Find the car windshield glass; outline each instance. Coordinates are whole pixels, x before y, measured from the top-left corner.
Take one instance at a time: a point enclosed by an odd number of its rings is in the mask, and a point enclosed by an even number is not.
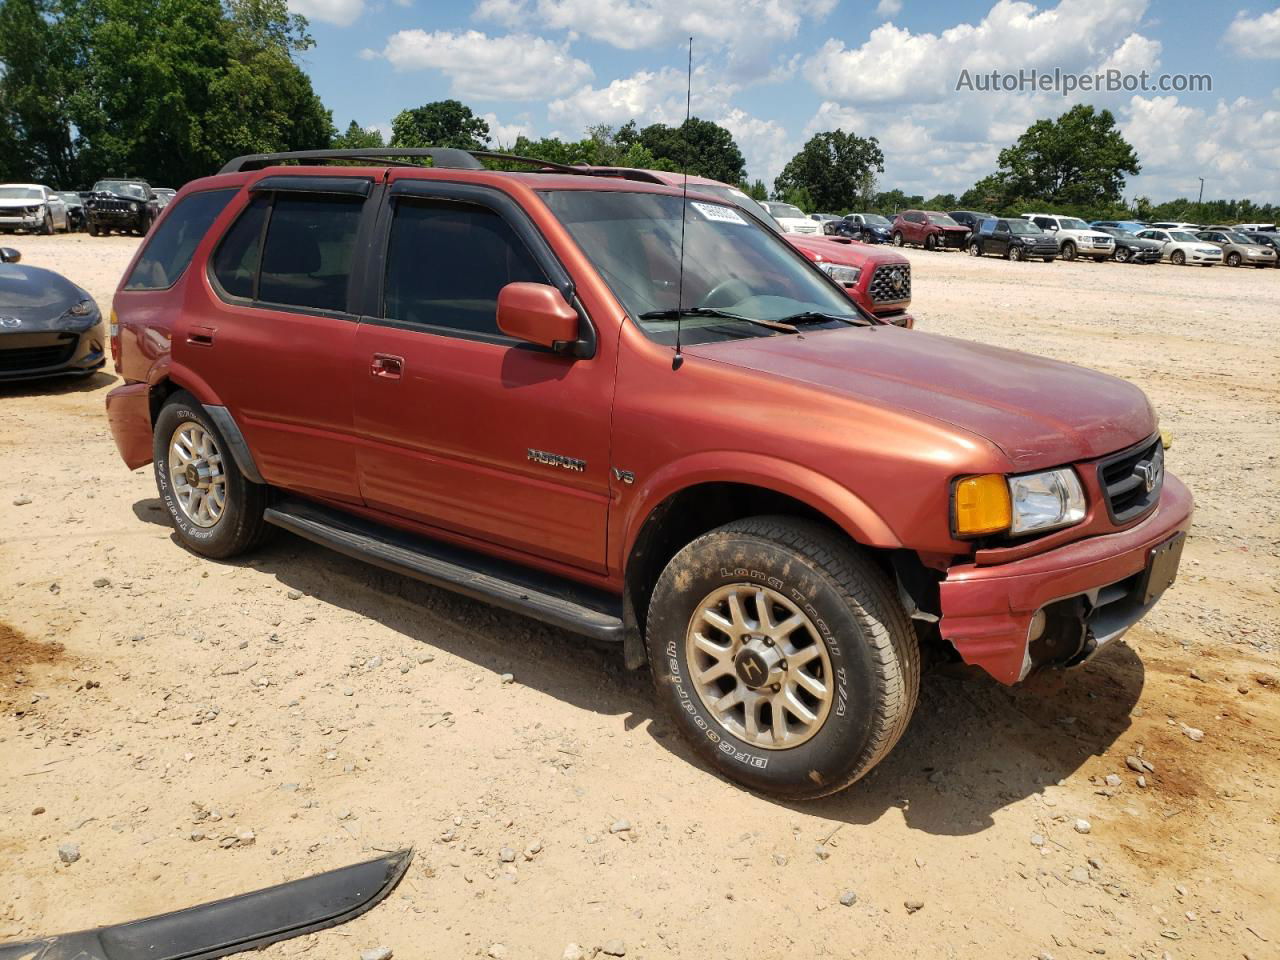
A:
[[[66,202],[77,205],[82,202],[78,194],[73,192],[59,192],[57,195]]]
[[[139,184],[121,181],[101,181],[94,186],[94,192],[107,192],[142,200],[146,195],[144,188]]]
[[[769,206],[776,217],[796,218],[801,219],[805,218],[805,214],[797,207],[793,205],[784,203],[774,203]]]
[[[542,193],[545,201],[632,316],[654,341],[674,343],[677,308],[716,311],[682,319],[683,337],[689,343],[750,337],[779,335],[779,331],[723,315],[731,314],[757,321],[775,322],[801,314],[818,313],[861,320],[852,303],[770,231],[761,228],[731,207],[690,199],[684,223],[683,291],[681,295],[681,266],[682,202],[679,196],[642,192],[565,190]],[[642,315],[669,312],[669,316],[641,320]],[[830,326],[847,325],[836,319]]]
[[[42,199],[42,195],[40,190],[36,188],[26,187],[0,187],[0,199],[14,199],[25,200],[30,199],[35,200]]]
[[[862,218],[866,224],[872,226],[882,226],[886,227],[890,225],[890,221],[884,216],[873,214],[865,214]]]
[[[1044,233],[1040,227],[1028,221],[1017,219],[1008,220],[1011,233],[1023,235],[1032,235]]]
[[[1240,232],[1226,232],[1225,235],[1231,242],[1238,244],[1251,244],[1254,242]]]
[[[1181,231],[1171,231],[1170,236],[1175,240],[1181,242],[1198,242],[1196,237],[1189,233]]]
[[[1059,224],[1062,229],[1079,230],[1087,230],[1091,228],[1083,221],[1075,218],[1064,217],[1059,219]]]
[[[712,195],[739,206],[760,219],[768,226],[776,231],[781,232],[781,228],[767,209],[743,191],[726,185],[716,184],[696,184],[693,188],[697,192]]]
[[[949,216],[945,214],[928,214],[928,219],[932,224],[944,226],[958,226],[957,222]]]

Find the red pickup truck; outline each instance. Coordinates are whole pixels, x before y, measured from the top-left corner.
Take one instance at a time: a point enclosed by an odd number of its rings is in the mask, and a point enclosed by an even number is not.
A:
[[[232,160],[221,174],[188,184],[166,209],[126,272],[113,301],[112,353],[124,383],[107,396],[108,421],[126,466],[150,463],[178,541],[198,556],[229,557],[253,548],[273,526],[376,564],[621,647],[626,664],[651,669],[657,696],[702,758],[739,783],[784,796],[811,797],[842,789],[869,771],[898,741],[916,704],[923,651],[976,664],[1002,683],[1016,683],[1038,669],[1080,663],[1143,617],[1173,580],[1193,508],[1188,490],[1166,470],[1154,410],[1136,386],[1077,366],[877,322],[853,306],[843,288],[778,235],[731,203],[661,185],[546,164],[526,173],[492,170],[466,151],[429,148],[262,155]],[[430,156],[432,168],[404,165],[405,156]]]

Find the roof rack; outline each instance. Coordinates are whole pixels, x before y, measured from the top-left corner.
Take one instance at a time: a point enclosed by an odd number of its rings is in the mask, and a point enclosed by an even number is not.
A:
[[[526,164],[547,172],[566,173],[582,175],[596,175],[598,171],[518,155],[487,151],[476,151],[444,147],[388,147],[386,148],[330,149],[242,155],[230,161],[218,172],[224,174],[258,170],[281,163],[294,162],[305,165],[321,165],[342,161],[369,161],[376,165],[417,167],[422,165],[406,158],[429,158],[436,168],[475,170],[485,169],[481,159],[498,160]],[[605,175],[618,176],[612,171]]]

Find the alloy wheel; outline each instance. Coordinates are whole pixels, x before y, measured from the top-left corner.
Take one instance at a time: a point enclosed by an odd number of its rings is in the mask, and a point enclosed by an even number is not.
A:
[[[174,495],[182,512],[192,523],[204,528],[214,527],[222,517],[226,503],[226,476],[222,463],[222,453],[213,435],[201,424],[192,419],[179,424],[172,433],[169,446],[169,476]]]
[[[835,697],[833,672],[827,647],[809,616],[777,590],[753,583],[737,583],[717,588],[698,604],[686,631],[686,656],[696,694],[713,717],[736,737],[763,749],[789,749],[806,742],[822,729]]]

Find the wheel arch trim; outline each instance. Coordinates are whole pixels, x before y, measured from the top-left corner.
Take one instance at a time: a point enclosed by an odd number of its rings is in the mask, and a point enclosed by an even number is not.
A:
[[[202,404],[203,408],[225,439],[238,468],[246,479],[257,484],[266,484],[257,467],[250,449],[239,427],[231,413],[225,406],[214,404]]]

